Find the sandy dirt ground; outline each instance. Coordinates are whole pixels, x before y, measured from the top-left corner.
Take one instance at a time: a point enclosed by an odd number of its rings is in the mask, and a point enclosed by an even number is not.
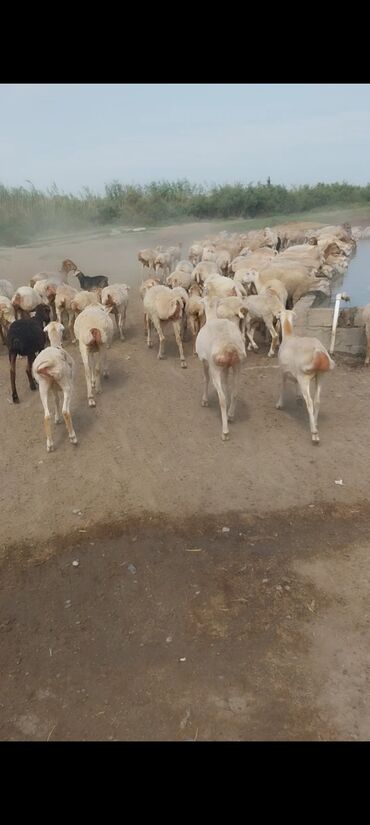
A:
[[[167,339],[167,360],[160,362],[145,344],[138,288],[142,276],[136,257],[139,247],[183,241],[185,251],[190,242],[213,230],[212,224],[193,224],[146,232],[71,238],[41,246],[0,250],[0,275],[23,285],[40,269],[56,269],[64,257],[71,257],[86,274],[107,274],[111,279],[131,286],[126,342],[115,341],[109,353],[110,376],[94,409],[88,409],[85,382],[78,350],[68,343],[78,368],[72,412],[79,445],[73,449],[63,427],[55,427],[55,454],[46,454],[40,398],[29,390],[24,361],[17,362],[19,406],[11,405],[6,347],[0,349],[0,404],[2,483],[0,489],[0,558],[3,566],[0,611],[0,739],[369,739],[370,722],[367,594],[370,514],[368,466],[370,375],[358,362],[343,358],[324,385],[319,422],[320,447],[311,444],[306,411],[292,399],[283,412],[274,409],[279,392],[278,368],[266,356],[267,348],[249,356],[242,373],[238,405],[229,443],[221,443],[221,422],[216,394],[213,390],[208,410],[201,407],[202,371],[186,342],[187,370],[181,370],[174,338]]]

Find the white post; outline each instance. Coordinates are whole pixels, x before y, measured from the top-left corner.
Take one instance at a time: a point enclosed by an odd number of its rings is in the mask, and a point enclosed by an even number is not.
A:
[[[336,296],[332,326],[332,331],[330,345],[329,353],[332,354],[334,353],[335,343],[336,331],[338,320],[339,315],[340,303],[341,300],[349,301],[350,297],[345,293],[338,293]]]

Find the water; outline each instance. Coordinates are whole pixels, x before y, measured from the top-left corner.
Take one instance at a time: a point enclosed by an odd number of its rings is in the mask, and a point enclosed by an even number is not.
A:
[[[353,306],[364,306],[370,303],[370,239],[357,241],[357,249],[355,255],[350,261],[349,266],[345,275],[332,280],[332,296],[328,305],[334,306],[336,293],[343,290],[350,296],[351,300],[346,307]]]

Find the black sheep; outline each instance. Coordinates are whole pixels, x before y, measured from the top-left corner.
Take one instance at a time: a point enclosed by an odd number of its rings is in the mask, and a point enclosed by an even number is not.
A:
[[[43,330],[44,324],[49,323],[50,317],[50,307],[43,305],[39,305],[36,309],[34,318],[14,321],[10,326],[7,333],[7,345],[9,353],[10,369],[10,374],[12,397],[14,403],[19,403],[19,399],[16,387],[16,359],[18,355],[27,357],[27,366],[26,370],[31,390],[37,390],[37,385],[32,376],[32,365],[37,353],[44,349],[46,341],[45,334]]]

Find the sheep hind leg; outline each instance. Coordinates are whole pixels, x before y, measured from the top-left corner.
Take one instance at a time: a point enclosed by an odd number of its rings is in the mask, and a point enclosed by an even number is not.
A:
[[[239,384],[240,370],[240,365],[235,365],[232,369],[232,383],[231,396],[230,403],[228,411],[228,420],[232,421],[234,420],[238,389]]]
[[[155,327],[159,337],[159,348],[157,357],[161,360],[165,358],[166,357],[164,353],[164,345],[165,339],[159,319],[153,319],[153,323]]]
[[[221,413],[222,421],[222,441],[226,441],[229,440],[229,436],[228,421],[226,399],[225,393],[222,384],[221,375],[218,373],[212,375],[213,382],[216,389],[218,395]]]
[[[249,341],[248,348],[249,352],[252,348],[254,351],[258,351],[258,345],[254,342],[255,327],[253,326],[247,321],[246,324],[246,334]]]
[[[76,434],[74,430],[72,419],[70,412],[70,408],[71,394],[70,390],[65,389],[63,393],[63,417],[65,422],[71,444],[77,445],[78,442]]]
[[[320,400],[321,390],[322,376],[316,373],[315,380],[315,393],[313,401],[314,413],[314,417],[316,428],[317,430],[318,424],[318,418],[320,406]]]
[[[306,405],[309,417],[310,426],[312,442],[315,444],[319,444],[319,435],[317,429],[317,424],[315,418],[314,410],[314,406],[310,391],[310,379],[307,377],[303,377],[299,379],[299,383]]]
[[[152,348],[153,345],[151,335],[151,330],[152,322],[150,316],[146,314],[144,314],[144,326],[146,322],[147,334],[147,344],[148,348]]]
[[[15,353],[9,353],[10,369],[10,377],[13,403],[19,403],[19,399],[16,387],[16,359],[17,357]]]
[[[102,394],[101,379],[101,351],[105,345],[101,345],[98,351],[94,353],[93,357],[94,363],[94,374],[95,390],[97,394]]]
[[[69,320],[68,327],[72,344],[76,344],[76,338],[74,332],[74,327],[75,317],[76,317],[74,313],[73,313],[69,316]]]
[[[124,310],[120,310],[118,317],[118,327],[120,340],[123,341],[125,340],[125,308]]]
[[[55,411],[54,422],[56,425],[62,423],[61,396],[61,391],[59,387],[54,383],[51,388],[54,396],[55,406]]]
[[[35,359],[35,354],[32,354],[27,356],[27,366],[26,371],[29,382],[30,388],[33,391],[37,390],[37,384],[34,379],[32,373],[32,366]]]
[[[276,404],[276,409],[282,409],[284,406],[284,396],[286,391],[287,377],[283,372],[282,377],[281,392],[277,403]]]
[[[104,378],[107,379],[109,378],[109,373],[107,357],[107,346],[103,344],[101,347],[101,359],[103,375]]]
[[[203,363],[204,377],[204,389],[203,393],[202,402],[201,403],[203,407],[208,407],[208,399],[209,381],[210,377],[209,372],[209,367],[208,363],[204,359]]]
[[[40,398],[43,406],[44,412],[44,423],[46,438],[46,446],[47,452],[54,452],[54,445],[52,435],[52,430],[51,415],[48,403],[49,389],[49,383],[45,381],[40,377],[39,390],[40,394]]]
[[[88,405],[91,407],[95,407],[96,403],[93,395],[92,380],[89,354],[85,348],[80,347],[81,356],[84,366],[86,383],[87,387],[87,391]]]
[[[177,344],[179,350],[181,367],[186,369],[187,365],[185,358],[183,349],[183,345],[181,335],[181,328],[180,323],[181,322],[177,321],[173,323],[174,332]]]
[[[266,327],[271,336],[271,343],[270,348],[268,353],[268,357],[273,357],[275,354],[279,341],[279,336],[275,329],[272,321],[268,323],[267,322]]]

